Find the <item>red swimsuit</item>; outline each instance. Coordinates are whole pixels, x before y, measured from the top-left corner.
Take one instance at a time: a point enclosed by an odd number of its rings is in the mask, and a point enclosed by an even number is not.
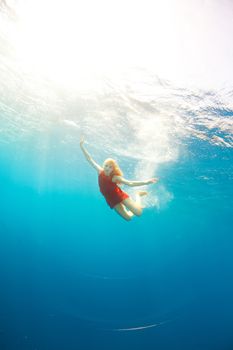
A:
[[[129,195],[123,191],[118,187],[116,183],[112,182],[112,178],[113,176],[114,175],[110,176],[105,175],[104,171],[101,171],[98,178],[99,187],[101,192],[105,198],[110,208],[114,208],[114,206],[118,204],[124,200],[124,199],[129,198]]]

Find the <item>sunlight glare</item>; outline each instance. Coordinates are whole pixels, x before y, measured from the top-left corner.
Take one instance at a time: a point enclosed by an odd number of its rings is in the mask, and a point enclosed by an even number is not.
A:
[[[110,72],[122,65],[139,65],[152,60],[158,71],[166,64],[169,51],[166,43],[169,37],[174,24],[171,17],[171,6],[167,7],[167,2],[161,2],[144,4],[121,1],[117,4],[103,0],[96,3],[90,1],[82,2],[71,0],[66,2],[48,1],[43,0],[39,2],[22,2],[19,9],[20,19],[15,39],[16,50],[22,62],[28,67],[57,81],[76,84],[81,79],[82,84],[86,76],[105,71]],[[163,51],[163,56],[153,53],[158,50]],[[147,55],[149,47],[151,54]]]
[[[65,83],[75,86],[84,84],[88,85],[95,74],[111,74],[117,69],[123,67],[145,67],[162,78],[167,79],[177,84],[183,83],[192,85],[207,86],[219,85],[226,81],[231,82],[232,78],[231,67],[233,52],[231,41],[233,26],[232,21],[233,7],[231,1],[225,0],[221,4],[217,1],[192,0],[188,2],[184,0],[160,0],[156,1],[146,0],[142,1],[120,0],[116,3],[112,0],[100,0],[96,2],[89,0],[83,1],[71,0],[63,1],[47,0],[36,1],[18,0],[18,18],[13,39],[16,53],[22,64],[33,72],[47,76],[56,82]]]

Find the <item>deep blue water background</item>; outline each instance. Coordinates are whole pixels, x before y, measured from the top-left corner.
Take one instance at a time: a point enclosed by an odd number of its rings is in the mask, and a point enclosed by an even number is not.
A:
[[[50,186],[40,193],[32,184],[31,179],[34,175],[31,164],[20,162],[14,156],[14,146],[7,145],[1,146],[0,175],[1,196],[0,201],[1,216],[0,223],[0,270],[1,278],[0,301],[0,346],[1,350],[94,349],[150,349],[233,350],[233,299],[233,278],[232,197],[233,193],[232,180],[233,153],[231,148],[218,147],[199,140],[193,140],[189,145],[189,150],[178,161],[161,165],[156,174],[174,196],[173,200],[162,210],[147,208],[141,218],[136,218],[129,223],[124,221],[108,208],[98,192],[96,174],[85,162],[81,154],[78,155],[81,172],[78,183],[74,190],[55,186],[57,180],[52,176],[56,169],[50,164],[47,175],[50,179]],[[116,329],[140,327],[159,323],[157,327],[140,330],[120,331]],[[23,178],[20,170],[27,167],[27,176]],[[17,171],[21,174],[18,178]]]

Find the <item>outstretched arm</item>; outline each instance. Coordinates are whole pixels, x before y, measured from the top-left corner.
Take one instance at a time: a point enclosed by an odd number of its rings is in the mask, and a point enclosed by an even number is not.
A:
[[[154,178],[144,181],[135,181],[127,180],[120,176],[114,176],[112,179],[113,182],[120,183],[133,187],[136,186],[142,186],[155,183],[158,182],[158,178]]]
[[[101,172],[103,170],[101,166],[96,163],[88,152],[84,147],[83,145],[84,143],[84,139],[81,139],[80,143],[80,147],[85,157],[90,164],[99,172]]]

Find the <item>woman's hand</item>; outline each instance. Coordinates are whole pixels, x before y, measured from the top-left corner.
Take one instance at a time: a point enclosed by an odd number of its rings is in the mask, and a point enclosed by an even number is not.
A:
[[[152,184],[157,182],[160,180],[157,178],[153,178],[149,180],[148,179],[147,184]]]

